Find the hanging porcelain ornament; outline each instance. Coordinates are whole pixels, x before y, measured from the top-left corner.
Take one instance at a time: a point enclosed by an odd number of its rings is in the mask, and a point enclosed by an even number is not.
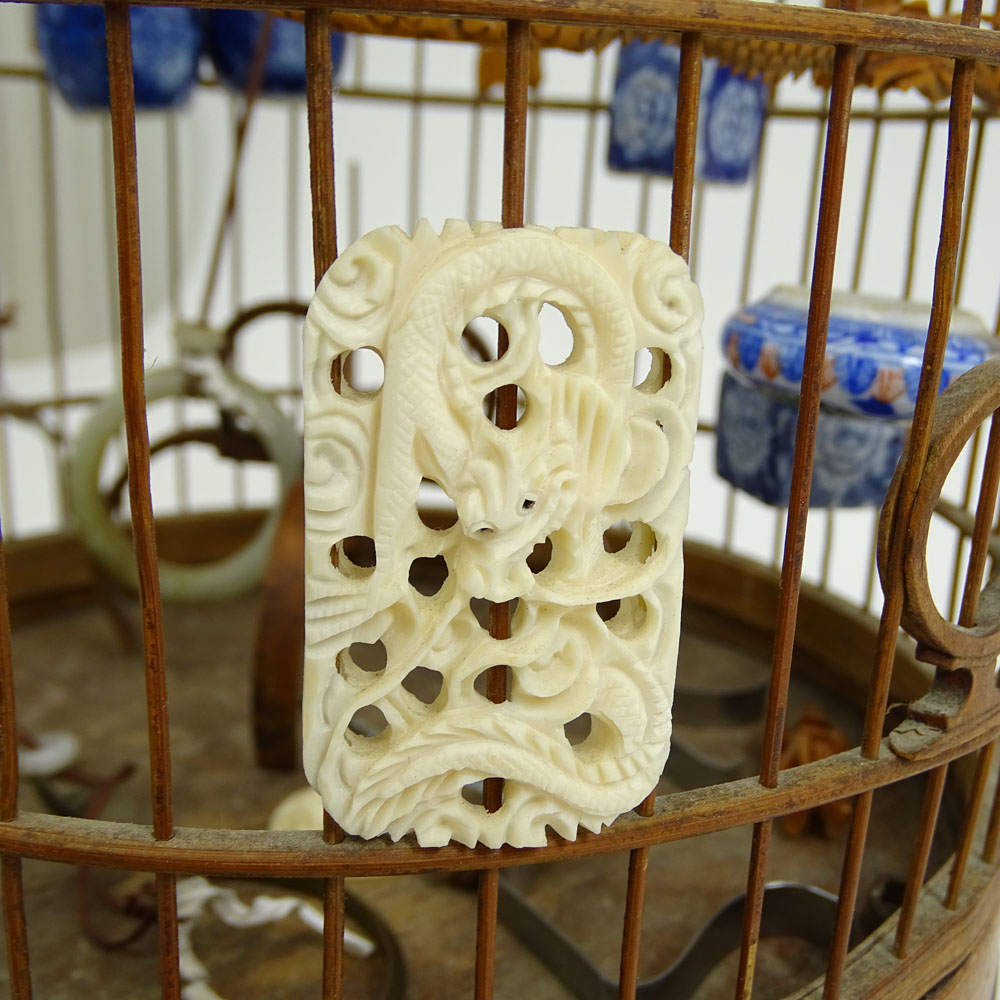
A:
[[[186,100],[196,81],[202,42],[201,14],[191,9],[135,6],[129,12],[136,108],[141,109],[164,109],[179,106]],[[99,5],[41,4],[35,10],[38,44],[45,62],[46,74],[69,104],[79,110],[108,109],[109,91],[104,9]]]
[[[206,13],[206,47],[220,79],[242,94],[247,88],[261,31],[265,23],[265,12],[249,10],[213,10]],[[260,84],[260,93],[272,96],[295,96],[305,94],[307,85],[305,62],[305,34],[303,24],[280,16],[272,16]],[[345,44],[344,34],[330,33],[330,45],[333,75],[335,79],[342,61]]]
[[[677,101],[680,79],[680,51],[677,46],[659,42],[634,41],[621,47],[612,104],[608,162],[611,169],[672,176],[676,143]],[[710,58],[703,60],[699,101],[698,132],[695,160],[696,175],[700,180],[739,183],[746,181],[756,166],[768,91],[761,77],[749,78]]]
[[[668,752],[682,582],[682,544],[699,389],[701,301],[683,260],[663,245],[634,234],[577,229],[512,229],[450,221],[440,234],[421,221],[411,238],[395,227],[379,229],[350,246],[323,277],[305,324],[306,658],[304,692],[304,753],[307,776],[345,831],[363,837],[414,832],[420,845],[541,846],[549,828],[572,840],[580,825],[594,832],[637,804],[655,787]],[[499,358],[469,350],[469,326],[502,325],[510,346]],[[515,385],[520,403],[512,429],[500,429],[490,418],[497,388]],[[493,638],[483,610],[491,603],[516,602],[509,639]],[[508,700],[496,705],[485,696],[482,678],[497,664],[509,668]],[[504,778],[503,803],[494,813],[472,799],[478,782]],[[561,318],[565,334],[558,350],[542,333],[543,311]],[[429,489],[441,500],[436,514],[417,503]]]

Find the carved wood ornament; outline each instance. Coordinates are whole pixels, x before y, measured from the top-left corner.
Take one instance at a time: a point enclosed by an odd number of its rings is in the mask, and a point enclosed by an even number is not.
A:
[[[668,752],[682,582],[682,552],[700,370],[701,300],[682,259],[663,245],[634,234],[577,229],[502,229],[495,224],[448,221],[440,234],[421,221],[411,237],[390,226],[358,240],[339,257],[320,283],[305,326],[306,653],[304,691],[305,772],[334,819],[351,835],[415,834],[420,845],[541,846],[550,828],[573,840],[579,824],[593,832],[642,800],[656,784]],[[463,330],[480,316],[502,325],[510,347],[493,361],[473,357],[462,347]],[[559,310],[572,336],[572,349],[558,365],[541,355],[539,313],[547,303]],[[330,374],[362,349],[376,352],[384,365],[384,383],[361,390]],[[429,481],[454,504],[455,524],[443,529],[426,523],[416,500]],[[519,418],[512,429],[498,428],[488,415],[495,390],[512,384],[520,388]],[[483,604],[516,601],[509,639],[492,638],[477,612]],[[492,814],[462,794],[470,785],[491,777],[505,778],[503,805]],[[500,663],[510,668],[507,701],[489,702],[476,679]],[[649,361],[649,374],[634,385],[637,357]],[[629,540],[618,552],[609,541],[611,527]]]
[[[996,670],[1000,647],[1000,576],[994,572],[981,590],[987,554],[991,555],[999,470],[993,461],[984,472],[982,490],[973,530],[973,548],[957,624],[943,617],[931,592],[927,561],[927,543],[932,517],[951,469],[978,427],[990,419],[990,450],[995,451],[1000,433],[1000,359],[990,359],[960,377],[938,399],[934,414],[929,451],[908,519],[898,517],[905,464],[899,466],[880,518],[878,552],[883,588],[892,585],[888,555],[898,533],[903,533],[902,574],[903,600],[902,625],[917,641],[916,657],[937,668],[929,693],[908,706],[908,717],[889,737],[894,752],[909,759],[925,759],[953,746],[971,742],[1000,718],[1000,699]]]

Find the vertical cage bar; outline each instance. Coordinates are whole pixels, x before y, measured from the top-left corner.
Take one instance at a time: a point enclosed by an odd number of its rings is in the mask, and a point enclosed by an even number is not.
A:
[[[1000,300],[999,298],[994,319],[993,330],[994,335],[1000,337]]]
[[[941,226],[936,259],[932,307],[915,410],[902,462],[903,477],[897,503],[896,526],[907,524],[928,450],[931,426],[949,327],[954,293],[969,149],[974,62],[956,59],[949,113],[948,154],[946,164]],[[863,730],[861,753],[868,759],[875,759],[879,751],[903,602],[903,563],[905,531],[893,530],[887,555],[883,605]],[[830,950],[824,993],[825,1000],[834,1000],[839,994],[848,947],[873,796],[871,790],[856,797],[842,871],[835,931]],[[969,28],[978,25],[982,0],[965,0],[961,23]]]
[[[865,580],[865,590],[863,602],[861,607],[866,610],[870,609],[874,595],[874,591],[877,575],[877,544],[878,534],[879,508],[873,510],[868,561]]]
[[[115,320],[120,316],[120,308],[117,271],[117,244],[114,207],[114,144],[110,119],[104,119],[102,122],[101,165],[103,216],[105,223],[106,279],[105,293],[107,298],[108,332],[108,344],[112,357],[117,352],[120,330],[115,330]],[[120,370],[112,370],[112,378],[116,385],[120,377]],[[119,443],[117,437],[112,445]]]
[[[328,13],[321,9],[309,9],[305,14],[308,137],[309,143],[314,281],[316,286],[337,256],[337,239],[334,170],[332,63],[330,48]],[[343,947],[345,891],[342,876],[324,879],[324,950],[322,995],[325,1000],[339,1000],[343,995]],[[331,844],[341,843],[344,832],[328,813],[324,813],[324,839]],[[334,386],[339,392],[341,375],[339,363],[335,362],[330,373]]]
[[[703,47],[703,37],[697,33],[687,32],[682,34],[673,173],[674,178],[671,194],[670,243],[672,250],[687,261],[690,255],[692,207]],[[638,983],[638,971],[649,848],[637,848],[630,852],[629,859],[619,976],[618,997],[622,1000],[634,999]],[[640,816],[651,816],[654,810],[656,793],[654,789],[635,810]]]
[[[623,929],[619,982],[619,1000],[633,1000],[638,986],[638,968],[649,852],[649,848],[639,848],[630,851],[626,889],[626,902]],[[655,790],[637,807],[636,812],[641,816],[647,817],[653,814],[655,803]]]
[[[998,782],[994,792],[994,798],[989,819],[982,855],[983,861],[991,865],[996,863],[998,856],[998,847],[1000,847],[1000,782]]]
[[[44,87],[41,93],[41,136],[43,208],[46,307],[48,311],[46,330],[49,363],[51,367],[53,396],[58,400],[64,400],[67,395],[67,377],[65,341],[65,319],[58,276],[61,272],[59,254],[60,236],[55,166],[56,160],[53,109],[54,96],[51,87]],[[61,526],[67,523],[68,509],[64,490],[58,490],[56,513]],[[64,439],[67,434],[66,410],[61,403],[56,408],[56,426]]]
[[[962,591],[960,584],[963,562],[967,540],[966,536],[963,532],[959,532],[956,540],[949,608],[949,620],[954,619],[958,613]],[[970,508],[973,489],[976,483],[979,456],[982,440],[982,427],[977,427],[972,439],[967,473],[963,493],[962,506],[966,509]]]
[[[518,228],[524,225],[525,179],[527,120],[527,96],[530,66],[530,22],[510,21],[507,25],[506,69],[504,95],[504,128],[501,221],[504,228]]]
[[[287,227],[286,231],[287,251],[286,294],[291,302],[300,296],[300,277],[302,272],[299,247],[300,235],[300,197],[301,193],[300,174],[301,125],[300,110],[297,104],[289,106],[287,113],[288,124],[287,197]],[[301,378],[302,366],[302,352],[300,336],[301,320],[292,317],[288,321],[290,377],[293,385]]]
[[[743,257],[743,267],[740,283],[739,301],[741,305],[748,301],[758,230],[758,225],[763,186],[762,177],[766,160],[767,141],[773,116],[774,86],[769,87],[767,104],[762,124],[758,157],[758,165],[754,177]]]
[[[314,285],[318,283],[337,256],[337,233],[334,173],[332,58],[329,47],[328,14],[324,11],[310,8],[305,16],[307,89],[307,115],[310,167]]]
[[[700,90],[702,69],[703,38],[699,33],[686,32],[681,35],[680,76],[677,103],[673,183],[671,193],[670,248],[687,261],[690,256],[690,244]]]
[[[808,203],[808,211],[803,238],[801,261],[800,284],[806,284],[809,276],[808,270],[810,258],[811,239],[813,231],[813,220],[816,216],[819,202],[820,186],[823,171],[824,125],[828,136],[829,130],[829,108],[827,106],[817,124],[816,139]]]
[[[980,592],[988,554],[988,546],[1000,483],[1000,418],[995,412],[992,418],[983,472],[983,476],[974,524],[971,547],[958,623],[965,628],[976,624]]]
[[[481,144],[483,109],[483,95],[477,92],[475,99],[472,103],[469,133],[469,152],[467,172],[466,209],[466,218],[470,220],[476,219],[479,215],[478,203],[479,197],[479,183],[481,152]]]
[[[0,535],[0,822],[7,822],[16,817],[19,787],[17,721],[16,713],[7,582],[3,539]]]
[[[875,178],[882,128],[882,118],[879,116],[874,119],[872,136],[866,173],[865,190],[859,220],[859,228],[854,265],[851,282],[851,289],[856,292],[860,287],[863,270],[864,256],[867,241],[868,225],[875,184]],[[884,109],[884,97],[880,93],[877,106],[879,113]]]
[[[16,716],[7,583],[3,541],[0,536],[0,822],[8,822],[16,816],[19,783]],[[12,1000],[31,1000],[30,967],[23,890],[22,867],[20,857],[4,855],[0,858],[0,868],[9,978]]]
[[[958,847],[956,851],[944,905],[949,909],[957,908],[968,860],[970,854],[978,817],[985,793],[996,746],[995,740],[981,748],[977,756],[976,768],[972,787],[966,809]]]
[[[0,881],[2,887],[8,967],[12,1000],[31,1000],[32,994],[24,900],[21,857],[4,854],[0,859]]]
[[[229,315],[236,315],[239,311],[243,296],[245,214],[239,196],[242,185],[242,171],[238,168],[243,153],[241,144],[241,153],[235,154],[231,165],[232,199],[228,223],[229,263]],[[233,462],[229,470],[229,476],[233,492],[233,508],[240,509],[246,508],[247,480],[247,467],[245,462]],[[235,132],[241,128],[235,98],[230,97],[229,104],[230,116]],[[235,363],[236,353],[242,345],[235,341],[233,346]],[[264,14],[264,24],[270,24],[270,15]],[[248,122],[249,116],[246,104],[243,109]],[[202,320],[207,323],[207,313]],[[254,72],[251,68],[251,80]]]
[[[539,168],[538,164],[540,152],[543,116],[537,105],[533,109],[530,118],[526,157],[525,221],[528,225],[537,222],[537,199]],[[469,215],[470,220],[476,216]]]
[[[782,557],[785,534],[787,530],[787,514],[784,509],[778,508],[773,511],[774,529],[773,549],[772,558],[772,564],[775,569],[780,569]]]
[[[412,97],[410,101],[409,141],[410,153],[408,164],[408,212],[410,231],[414,231],[420,212],[421,165],[423,144],[423,99],[425,76],[425,46],[423,40],[417,40],[414,46],[414,62],[412,84]]]
[[[816,235],[803,370],[780,583],[780,598],[772,657],[772,667],[761,759],[760,783],[766,787],[777,786],[797,617],[821,389],[821,380],[835,264],[856,61],[855,46],[838,46],[835,56]],[[736,994],[740,999],[751,996],[771,833],[771,820],[756,824],[753,835]]]
[[[766,159],[765,155],[769,126],[772,121],[775,89],[773,84],[769,89],[767,105],[762,126],[758,158],[758,167],[755,173],[751,198],[747,232],[743,256],[743,266],[740,283],[739,304],[746,303],[749,298],[752,272],[752,265],[755,255],[758,232],[758,224],[763,188],[762,178]],[[736,505],[736,489],[730,485],[726,485],[726,503],[723,526],[722,549],[728,552],[732,550],[735,533]]]
[[[905,473],[896,514],[897,523],[903,524],[908,518],[926,457],[935,403],[951,316],[968,152],[974,63],[958,60],[954,74],[949,121],[949,139],[941,227],[935,271],[933,301],[918,396],[904,460]],[[899,532],[894,532],[896,544],[891,547],[887,564],[886,603],[880,626],[874,683],[870,689],[862,748],[865,756],[873,760],[878,754],[902,602],[902,540]],[[962,22],[969,25],[977,23],[981,0],[968,0]]]
[[[495,948],[499,884],[499,871],[496,867],[482,871],[479,876],[476,919],[476,951],[474,995],[476,1000],[491,1000],[494,994],[495,978]]]
[[[836,521],[834,508],[826,511],[823,547],[823,552],[820,576],[820,585],[824,590],[829,586],[832,555],[835,546],[834,542]]]
[[[976,124],[976,137],[972,157],[971,171],[968,183],[968,192],[965,211],[965,219],[962,231],[962,237],[957,268],[955,302],[961,301],[965,278],[968,249],[971,238],[971,226],[978,187],[984,142],[986,118],[980,117]]]
[[[242,106],[235,119],[232,158],[227,179],[222,213],[216,230],[199,311],[199,322],[203,325],[208,323],[213,295],[216,285],[227,234],[231,236],[234,248],[238,245],[234,228],[241,166],[254,105],[258,96],[273,23],[274,14],[264,13],[249,70]],[[238,289],[239,268],[234,258],[232,266],[234,289]]]
[[[979,606],[979,595],[988,556],[990,534],[993,529],[993,515],[997,505],[997,493],[1000,488],[1000,416],[994,413],[990,425],[990,435],[986,450],[986,459],[983,465],[983,474],[972,532],[972,550],[969,554],[969,561],[965,576],[965,586],[962,591],[962,607],[958,617],[958,624],[966,628],[975,625]]]
[[[976,623],[981,586],[988,556],[988,544],[993,525],[1000,479],[1000,417],[995,413],[992,417],[980,491],[974,524],[969,559],[958,622],[959,626],[970,627]],[[979,750],[973,783],[966,809],[962,831],[949,880],[945,906],[953,910],[957,905],[996,746],[995,740]]]
[[[645,235],[649,235],[650,204],[652,184],[651,177],[648,173],[642,175],[639,188],[639,194],[637,210],[637,220],[636,231]]]
[[[137,561],[139,598],[142,611],[154,837],[161,840],[172,838],[174,830],[162,604],[160,596],[149,470],[149,446],[144,381],[143,314],[134,103],[129,7],[124,3],[107,3],[105,9],[114,167],[121,333],[121,363],[132,531]],[[162,997],[180,999],[175,877],[159,874],[156,883]]]
[[[518,228],[524,225],[527,145],[527,96],[530,68],[530,22],[510,20],[506,25],[506,51],[504,93],[504,123],[501,221],[504,228]],[[476,1000],[492,1000],[494,989],[499,870],[495,867],[480,871],[477,902],[475,976],[474,993]],[[500,386],[496,392],[496,425],[502,428],[513,428],[517,420],[517,386]],[[494,639],[510,638],[511,602],[491,603],[489,610],[489,633]],[[507,666],[497,664],[487,673],[487,696],[495,704],[507,699]],[[484,780],[484,807],[491,813],[501,808],[503,797],[503,778],[494,777]],[[509,346],[507,331],[499,325],[497,355],[502,356]]]
[[[692,281],[698,281],[699,261],[698,254],[701,243],[700,236],[702,230],[705,210],[707,187],[704,181],[696,179],[694,183],[694,189],[692,193],[692,201],[690,235],[691,248],[688,258],[689,269]]]
[[[591,223],[591,213],[593,201],[593,194],[599,101],[602,76],[602,52],[596,52],[593,57],[590,99],[590,107],[587,113],[587,124],[583,156],[583,173],[581,189],[581,200],[579,216],[581,227],[589,227]]]
[[[930,775],[924,797],[920,822],[898,920],[894,951],[898,959],[904,959],[908,951],[909,940],[921,888],[924,881],[949,765],[944,765],[933,770]]]
[[[181,248],[182,242],[181,233],[180,162],[177,118],[168,116],[164,126],[166,182],[165,187],[167,294],[169,317],[172,324],[177,322],[181,313]],[[173,475],[175,483],[175,498],[179,512],[184,513],[190,508],[189,459],[187,448],[173,449]],[[185,420],[185,406],[183,400],[175,400],[173,404],[173,416],[178,427],[183,427]]]

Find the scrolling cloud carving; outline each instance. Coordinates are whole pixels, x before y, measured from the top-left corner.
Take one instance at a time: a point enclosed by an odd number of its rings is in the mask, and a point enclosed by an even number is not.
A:
[[[321,280],[305,323],[306,651],[304,694],[305,773],[345,831],[363,837],[414,832],[420,845],[541,846],[548,828],[573,840],[579,824],[594,832],[640,802],[656,784],[669,748],[682,578],[682,550],[701,361],[701,299],[684,262],[664,245],[634,234],[577,229],[502,229],[494,224],[448,221],[439,235],[423,220],[410,237],[396,227],[381,228],[350,245]],[[510,345],[498,360],[475,356],[467,327],[506,329]],[[491,420],[491,399],[498,386],[520,389],[517,425],[502,430]],[[573,347],[557,364],[542,333],[542,312],[562,317]],[[489,602],[515,602],[509,639],[492,638],[482,610]],[[503,806],[489,814],[470,790],[487,777],[505,778]],[[494,705],[481,687],[486,670],[508,666],[508,700]],[[382,384],[365,376],[364,354],[385,366]],[[430,490],[443,505],[435,520],[423,501]],[[346,376],[336,389],[331,373],[338,358]]]

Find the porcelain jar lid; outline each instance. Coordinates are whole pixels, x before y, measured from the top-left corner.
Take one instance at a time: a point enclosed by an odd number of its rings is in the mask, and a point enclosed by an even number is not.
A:
[[[909,418],[913,413],[921,371],[930,311],[930,305],[866,294],[834,292],[832,296],[822,383],[822,405],[845,412],[892,418]],[[809,295],[809,287],[779,286],[758,302],[746,305],[728,320],[722,333],[723,348],[733,368],[757,384],[796,395],[800,389],[804,363]],[[972,313],[955,309],[952,318],[939,391],[943,391],[956,377],[988,358],[1000,354],[1000,339],[990,336],[981,320]]]

